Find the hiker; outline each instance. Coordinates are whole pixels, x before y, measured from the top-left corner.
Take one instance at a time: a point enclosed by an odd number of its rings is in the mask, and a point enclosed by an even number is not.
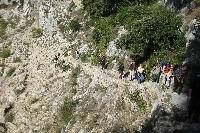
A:
[[[130,77],[130,81],[134,80],[136,75],[136,68],[134,60],[130,65],[129,68]]]
[[[169,76],[168,72],[170,71],[171,67],[168,63],[167,65],[164,65],[162,71],[164,75],[164,82],[165,86],[168,80],[168,74]]]
[[[52,61],[55,63],[55,69],[58,65],[60,54],[59,52],[57,56],[56,54]]]
[[[56,54],[52,61],[55,63],[57,63],[58,59],[58,56]]]
[[[161,72],[161,68],[159,63],[156,64],[155,63],[151,72],[151,74],[152,82],[156,82],[159,83],[159,80]]]
[[[137,70],[137,77],[138,83],[140,83],[144,82],[144,74],[143,76],[144,72],[144,67],[143,69],[142,64],[140,64]]]
[[[130,71],[130,81],[134,81],[132,80],[137,79],[137,72],[136,68],[133,69],[128,71]]]
[[[80,57],[80,54],[78,50],[76,50],[76,55],[75,56],[77,61]]]
[[[171,85],[172,80],[173,76],[173,66],[171,64],[169,68],[168,67],[169,70],[166,77],[168,82],[168,85],[166,86],[170,87]]]
[[[121,61],[118,65],[119,78],[122,79],[124,72],[124,65]]]
[[[188,94],[189,102],[188,111],[188,118],[193,122],[197,122],[199,121],[200,111],[200,72],[198,72],[190,71],[187,78],[188,79],[186,84],[187,84],[189,92],[188,90]]]
[[[174,74],[174,86],[173,91],[178,93],[179,95],[183,87],[182,80],[183,73],[181,68],[177,68],[174,72],[173,76]]]
[[[175,69],[174,76],[174,89],[173,90],[179,94],[182,92],[183,85],[186,77],[187,72],[187,68],[188,69],[186,64],[182,63],[184,64],[179,68],[176,70]]]
[[[100,63],[103,71],[104,68],[105,69],[107,69],[107,61],[105,56],[102,56],[101,61],[100,59]]]

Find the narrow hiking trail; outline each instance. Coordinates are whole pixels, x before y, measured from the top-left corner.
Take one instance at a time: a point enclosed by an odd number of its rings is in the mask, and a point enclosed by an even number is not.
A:
[[[130,81],[127,79],[119,79],[119,78],[118,74],[119,75],[117,70],[112,70],[114,69],[110,70],[106,69],[102,70],[101,68],[97,66],[93,66],[89,63],[84,63],[79,60],[74,59],[72,56],[67,56],[66,58],[67,62],[68,62],[73,65],[71,66],[77,67],[75,66],[80,66],[85,73],[92,76],[92,77],[97,78],[98,78],[98,81],[104,86],[108,86],[110,82],[111,83],[115,83],[119,85],[119,86],[130,85],[136,88],[138,88],[140,85],[136,82],[138,81]]]

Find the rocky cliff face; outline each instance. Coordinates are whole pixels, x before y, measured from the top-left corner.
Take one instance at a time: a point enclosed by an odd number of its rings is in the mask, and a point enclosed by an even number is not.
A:
[[[28,133],[63,132],[70,133],[80,132],[84,133],[89,132],[130,132],[148,130],[142,126],[151,117],[158,106],[170,114],[171,110],[171,105],[178,103],[179,96],[172,97],[172,92],[161,85],[148,82],[140,85],[136,82],[118,79],[118,75],[116,69],[106,70],[101,70],[98,66],[93,66],[89,63],[84,63],[74,58],[74,54],[77,48],[82,54],[90,48],[91,44],[88,40],[92,30],[92,26],[88,28],[86,24],[87,20],[86,14],[81,9],[81,1],[77,0],[69,0],[65,1],[59,0],[14,0],[5,0],[0,2],[1,6],[0,13],[0,24],[1,37],[0,44],[0,132],[17,133]],[[70,22],[75,18],[79,21],[81,28],[79,32],[75,32],[69,29]],[[161,131],[165,129],[158,126],[154,130]],[[168,126],[175,127],[170,123],[162,127]]]

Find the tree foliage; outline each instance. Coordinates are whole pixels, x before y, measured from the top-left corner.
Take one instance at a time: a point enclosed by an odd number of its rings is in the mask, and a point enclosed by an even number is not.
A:
[[[148,13],[143,18],[137,20],[132,22],[130,27],[129,28],[130,32],[125,36],[122,38],[118,44],[119,47],[130,51],[135,54],[137,54],[147,59],[150,55],[152,53],[159,50],[173,50],[178,47],[184,45],[185,41],[183,34],[180,30],[180,28],[182,24],[181,18],[176,16],[175,14],[168,10],[164,7],[160,6],[156,6],[149,9]]]
[[[139,4],[149,4],[157,0],[83,0],[83,5],[85,10],[92,16],[98,17],[101,16],[108,16],[112,14],[117,12],[117,11],[121,6],[125,6]]]
[[[100,55],[104,55],[107,48],[109,42],[117,37],[117,30],[119,26],[124,26],[128,33],[121,38],[120,38],[117,44],[118,48],[127,50],[131,55],[135,55],[142,61],[155,60],[150,58],[154,58],[161,57],[166,57],[167,53],[172,53],[177,51],[178,48],[182,52],[186,42],[184,37],[184,33],[180,30],[182,25],[181,17],[178,16],[173,12],[169,10],[165,7],[156,3],[155,4],[156,0],[118,0],[114,1],[110,0],[83,0],[84,9],[88,12],[91,18],[91,23],[94,28],[93,33],[93,37],[95,44],[95,50],[91,57],[95,57],[95,61],[97,62],[96,58]],[[174,59],[175,63],[179,59]]]

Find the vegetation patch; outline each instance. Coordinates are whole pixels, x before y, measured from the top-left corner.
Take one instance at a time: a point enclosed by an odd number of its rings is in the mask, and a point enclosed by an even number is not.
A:
[[[32,28],[32,37],[34,38],[38,38],[42,36],[43,34],[43,30],[41,28],[37,28],[36,27]]]
[[[89,53],[82,53],[80,56],[81,61],[84,62],[88,62],[89,60],[89,56],[91,56],[87,54]]]
[[[20,0],[20,2],[19,0],[20,4],[18,8],[21,9],[23,8],[24,4],[24,0]]]
[[[75,1],[72,1],[69,6],[68,9],[69,12],[72,12],[76,7],[75,3],[73,2]]]
[[[31,100],[31,104],[33,104],[39,101],[39,98],[34,98]]]
[[[200,6],[200,0],[194,0],[195,3],[199,6]]]
[[[0,58],[6,58],[10,57],[11,53],[11,49],[9,45],[6,46],[2,48],[4,49],[1,51],[0,52]]]
[[[4,9],[8,8],[8,5],[4,4],[1,4],[0,7],[0,9]]]
[[[80,66],[75,67],[77,68],[72,68],[72,71],[70,77],[70,84],[72,87],[77,85],[77,81],[78,75],[79,75],[81,71]]]
[[[116,106],[117,110],[122,111],[126,109],[125,102],[123,98],[119,99],[118,99],[116,103]]]
[[[25,26],[28,27],[29,27],[35,22],[35,18],[28,18],[30,19],[27,18],[25,22]],[[24,28],[25,28],[25,27],[24,26]]]
[[[9,112],[5,115],[5,122],[11,122],[12,123],[15,117],[15,114],[11,111]]]
[[[60,32],[62,32],[64,34],[66,30],[66,26],[64,24],[60,23],[59,26]]]
[[[81,24],[79,23],[78,19],[74,19],[70,21],[72,22],[69,23],[69,28],[74,32],[76,32],[80,30],[81,28]]]
[[[94,89],[97,91],[105,93],[106,92],[108,88],[100,85],[98,85],[100,84],[96,85]]]
[[[147,108],[147,104],[145,100],[139,95],[140,93],[141,92],[137,91],[131,94],[129,94],[129,97],[131,101],[136,102],[137,106],[138,106],[141,113],[144,113],[145,112]]]
[[[105,55],[109,42],[117,37],[117,30],[119,26],[124,26],[128,33],[128,34],[123,36],[117,43],[117,48],[125,50],[131,55],[139,57],[140,63],[146,62],[147,66],[148,72],[152,66],[152,62],[159,58],[170,58],[170,63],[176,63],[180,62],[180,58],[182,58],[186,41],[184,35],[185,33],[180,30],[182,25],[182,18],[178,16],[173,12],[169,10],[165,7],[156,3],[156,0],[150,1],[145,0],[139,1],[126,0],[126,1],[121,0],[113,1],[98,0],[94,2],[95,1],[89,0],[83,0],[83,4],[85,11],[87,11],[91,19],[89,24],[94,27],[92,38],[95,45],[94,49],[91,54],[91,60],[93,65],[98,65],[100,60],[101,56]],[[173,54],[178,52],[182,53],[177,56]]]
[[[17,69],[15,67],[11,67],[6,74],[6,77],[11,77],[15,71]]]
[[[70,69],[70,65],[68,64],[63,64],[62,66],[62,70],[65,72],[69,70]]]
[[[20,22],[20,18],[16,15],[8,19],[8,23],[12,29],[15,29],[19,22]]]
[[[119,48],[128,50],[129,51],[135,55],[139,55],[142,59],[144,61],[150,58],[150,57],[154,52],[161,51],[165,51],[169,52],[174,50],[179,47],[184,47],[182,46],[186,44],[185,43],[184,33],[181,32],[180,29],[182,25],[182,21],[181,18],[177,17],[175,14],[164,7],[156,5],[144,10],[144,15],[141,19],[133,21],[129,27],[128,25],[129,31],[129,33],[121,39],[118,45]]]
[[[74,114],[76,107],[78,103],[78,101],[75,101],[69,98],[66,98],[63,104],[60,109],[60,116],[63,123],[64,124],[68,124],[73,118],[74,120]]]
[[[6,21],[0,16],[0,36],[1,38],[5,37],[7,25],[8,25],[8,22]]]
[[[25,86],[23,89],[19,90],[20,89],[14,90],[14,93],[18,96],[22,94],[25,90]]]
[[[112,15],[116,13],[118,9],[122,7],[122,6],[135,5],[143,4],[148,5],[156,1],[157,0],[150,0],[152,1],[146,0],[114,0],[116,1],[110,0],[83,0],[83,5],[85,10],[93,17],[97,17],[102,16],[104,17]]]
[[[14,64],[15,63],[23,62],[22,61],[20,57],[16,57],[14,60]]]

